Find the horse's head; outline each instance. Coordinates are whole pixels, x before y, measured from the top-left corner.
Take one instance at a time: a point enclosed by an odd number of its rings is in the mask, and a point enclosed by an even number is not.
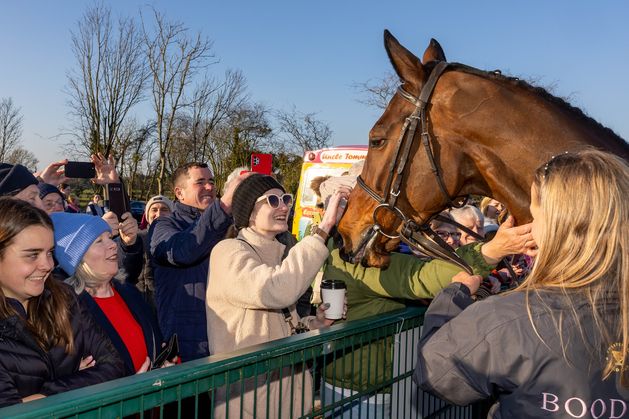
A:
[[[409,117],[417,107],[399,93],[393,97],[384,113],[369,132],[369,151],[359,183],[352,192],[348,206],[339,226],[339,231],[343,237],[344,255],[354,262],[362,261],[364,265],[384,267],[388,264],[389,254],[399,243],[396,232],[404,219],[412,214],[414,220],[424,221],[446,204],[441,196],[432,192],[437,190],[435,180],[427,161],[421,163],[410,157],[416,153],[418,144],[408,144],[412,139],[403,137],[408,135]],[[446,60],[444,52],[438,42],[433,39],[423,55],[424,64],[414,55],[402,46],[389,32],[385,30],[385,47],[391,62],[401,80],[403,90],[414,97],[418,97],[435,64]],[[425,187],[406,188],[395,200],[395,206],[381,205],[389,201],[395,185],[396,177],[401,165],[405,165],[400,181],[409,178],[424,179]],[[453,163],[458,161],[458,157],[451,155]],[[434,150],[435,153],[441,154],[443,150]],[[404,152],[405,143],[410,148]],[[373,228],[380,229],[379,234]],[[414,134],[420,136],[419,130]]]
[[[385,30],[385,47],[391,62],[401,81],[401,88],[394,96],[383,114],[372,128],[369,135],[369,150],[359,184],[352,192],[346,212],[338,228],[343,240],[343,254],[346,259],[372,266],[387,266],[389,258],[388,254],[399,244],[398,232],[406,219],[423,225],[434,215],[463,196],[472,193],[487,193],[493,189],[479,173],[480,169],[472,156],[476,154],[492,154],[492,150],[481,144],[471,144],[468,140],[478,128],[469,125],[477,125],[474,118],[492,119],[497,109],[483,109],[483,103],[492,91],[487,82],[482,88],[461,89],[461,82],[477,76],[461,74],[453,71],[444,72],[446,57],[439,43],[433,39],[424,53],[422,61],[399,43],[389,32]],[[524,209],[522,220],[528,219],[526,188],[517,188],[511,193],[523,195],[519,207]],[[489,172],[503,170],[499,162],[492,162],[482,169]],[[423,116],[418,110],[424,106]]]
[[[449,64],[441,47],[435,40],[431,41],[421,60],[401,45],[389,32],[385,31],[385,47],[391,62],[401,81],[401,86],[369,133],[369,150],[362,173],[351,195],[339,228],[343,241],[342,254],[346,259],[372,266],[386,266],[389,260],[388,253],[398,245],[400,232],[407,238],[411,229],[424,224],[435,214],[469,194],[491,196],[504,203],[519,224],[529,222],[529,192],[534,170],[554,155],[590,146],[605,149],[627,158],[629,148],[624,140],[564,101],[515,78],[506,77],[497,72],[485,72],[460,64]]]

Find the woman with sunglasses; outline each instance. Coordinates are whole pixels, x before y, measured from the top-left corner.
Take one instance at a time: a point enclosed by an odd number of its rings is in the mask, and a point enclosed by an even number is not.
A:
[[[210,255],[210,271],[206,297],[209,344],[211,355],[223,353],[289,336],[297,329],[314,329],[332,324],[331,320],[325,320],[325,304],[319,308],[316,316],[299,318],[294,305],[313,280],[329,253],[325,241],[336,221],[341,199],[348,197],[348,190],[337,191],[331,198],[328,209],[314,234],[303,239],[289,250],[275,237],[288,230],[287,220],[294,198],[271,176],[253,174],[244,179],[234,192],[232,210],[235,226],[239,230],[237,238],[224,240],[217,244]],[[245,417],[296,417],[308,413],[312,405],[312,380],[308,371],[276,371],[235,385],[236,396],[226,396],[224,388],[217,391],[217,406],[214,413],[218,417],[226,417],[226,399],[229,399],[229,412],[241,411]],[[245,386],[241,408],[241,385]]]

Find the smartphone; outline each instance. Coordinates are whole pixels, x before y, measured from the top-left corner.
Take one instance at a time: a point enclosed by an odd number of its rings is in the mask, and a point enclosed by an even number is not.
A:
[[[113,212],[117,215],[118,219],[122,221],[122,215],[126,212],[130,212],[130,206],[129,199],[127,195],[123,183],[111,183],[107,185],[108,197],[108,206],[109,210]]]
[[[179,355],[179,351],[178,338],[176,332],[171,338],[167,344],[157,356],[152,364],[152,369],[161,368],[165,362],[173,359],[174,357]]]
[[[271,175],[272,171],[272,160],[273,158],[272,154],[264,153],[252,153],[251,158],[251,171],[254,172],[263,174],[267,175]]]
[[[96,173],[94,163],[88,162],[70,161],[64,165],[64,173],[66,177],[71,178],[82,178],[91,179],[96,177]]]

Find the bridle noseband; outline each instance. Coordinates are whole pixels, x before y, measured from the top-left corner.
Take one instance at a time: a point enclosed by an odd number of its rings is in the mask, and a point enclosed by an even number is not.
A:
[[[441,61],[436,64],[417,98],[405,91],[401,85],[397,91],[404,99],[415,105],[414,111],[406,118],[395,150],[394,158],[391,160],[383,198],[364,182],[361,176],[357,176],[357,184],[378,203],[372,214],[374,223],[368,235],[381,234],[390,239],[399,239],[414,248],[425,254],[452,262],[472,275],[472,269],[443,239],[430,228],[428,223],[430,219],[418,223],[406,216],[402,210],[396,205],[404,172],[408,162],[418,124],[420,128],[420,137],[437,183],[449,206],[454,207],[460,207],[465,204],[467,197],[458,197],[453,199],[448,192],[436,161],[431,145],[432,139],[428,128],[427,117],[427,106],[439,78],[448,67],[449,62]],[[398,235],[383,231],[382,227],[378,222],[377,214],[383,211],[390,212],[402,222]],[[483,238],[471,230],[449,219],[448,221],[477,238]],[[373,237],[367,237],[361,244],[372,242]],[[446,218],[438,215],[433,218],[442,220]]]

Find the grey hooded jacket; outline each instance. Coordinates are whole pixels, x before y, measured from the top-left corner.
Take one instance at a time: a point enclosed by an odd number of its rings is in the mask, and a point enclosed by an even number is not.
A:
[[[615,372],[604,381],[601,376],[608,357],[613,357],[619,345],[602,344],[588,304],[579,294],[567,295],[557,291],[541,291],[529,294],[529,303],[536,330],[532,326],[526,307],[526,293],[518,292],[491,297],[473,304],[468,287],[456,282],[448,286],[435,298],[426,313],[423,331],[419,346],[419,357],[413,379],[421,388],[455,404],[463,405],[489,398],[495,400],[488,416],[497,418],[629,418],[629,388],[620,386],[620,372]],[[618,304],[612,304],[605,308],[617,317],[620,312]],[[580,319],[581,329],[575,323],[572,306]],[[565,357],[562,349],[562,339],[566,350]]]

